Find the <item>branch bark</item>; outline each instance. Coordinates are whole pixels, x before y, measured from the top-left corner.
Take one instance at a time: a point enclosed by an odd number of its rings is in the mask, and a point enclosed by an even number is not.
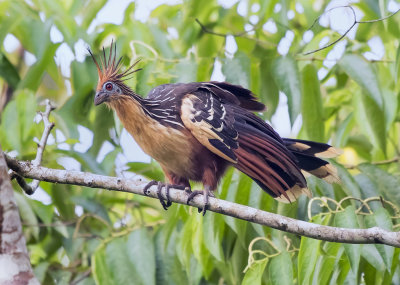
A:
[[[17,205],[15,199],[7,170],[8,170],[6,162],[0,146],[0,269],[0,284],[39,284],[38,280],[35,277],[32,270],[24,236],[22,232],[22,227]]]
[[[400,248],[400,232],[392,232],[376,227],[365,229],[356,229],[340,228],[320,225],[298,220],[267,212],[246,206],[210,197],[208,210],[277,229],[287,232],[321,240],[344,243],[372,243],[380,243]],[[147,182],[140,180],[134,180],[105,176],[84,172],[53,169],[40,166],[33,166],[31,162],[21,161],[5,156],[10,168],[23,177],[41,180],[49,182],[84,186],[92,188],[101,188],[109,190],[126,192],[140,195],[144,195],[143,189]],[[185,191],[174,189],[170,189],[170,200],[175,203],[186,204],[188,195]],[[191,206],[203,208],[203,197],[196,196],[190,203]],[[157,198],[157,187],[153,186],[146,193],[148,197]],[[162,197],[166,198],[164,192]]]

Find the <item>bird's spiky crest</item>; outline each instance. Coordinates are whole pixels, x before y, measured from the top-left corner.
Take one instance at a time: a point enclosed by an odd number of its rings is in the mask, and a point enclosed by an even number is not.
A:
[[[140,61],[140,59],[135,62],[128,68],[124,71],[120,73],[121,64],[123,57],[120,57],[118,61],[116,61],[116,44],[112,41],[108,58],[108,60],[106,54],[104,46],[103,49],[103,55],[100,59],[100,65],[98,62],[89,47],[87,52],[89,52],[96,66],[98,72],[99,78],[99,85],[102,85],[105,81],[121,82],[128,79],[127,77],[132,74],[136,72],[141,70],[141,68],[135,70],[134,68]]]

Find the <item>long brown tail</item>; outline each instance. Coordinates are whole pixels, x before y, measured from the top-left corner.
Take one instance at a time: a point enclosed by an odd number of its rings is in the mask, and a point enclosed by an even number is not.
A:
[[[234,151],[238,158],[238,162],[235,167],[249,176],[265,191],[276,199],[282,202],[293,202],[302,194],[307,194],[310,198],[311,194],[308,188],[304,175],[309,173],[325,180],[330,183],[339,181],[336,170],[336,168],[320,157],[327,158],[334,157],[340,154],[340,151],[326,144],[309,141],[289,139],[283,139],[267,124],[259,118],[252,114],[246,112],[236,116],[235,127],[239,134],[239,148]]]

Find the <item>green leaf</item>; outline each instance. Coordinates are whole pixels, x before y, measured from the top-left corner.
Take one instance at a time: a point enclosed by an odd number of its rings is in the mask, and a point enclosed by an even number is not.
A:
[[[284,284],[293,284],[294,281],[293,276],[293,265],[290,253],[283,249],[280,254],[276,256],[271,259],[268,267],[269,275],[269,279],[271,282],[271,284],[275,284],[279,285]]]
[[[53,202],[53,203],[57,208],[58,211],[63,219],[64,220],[69,220],[75,217],[75,206],[71,203],[70,198],[70,190],[71,190],[69,185],[57,184],[53,184],[52,187],[51,195]]]
[[[232,183],[228,186],[229,190],[227,191],[227,195],[225,199],[229,201],[233,201],[240,204],[247,204],[251,187],[253,182],[249,177],[241,173],[236,172],[236,178],[238,183]],[[238,219],[228,216],[224,216],[225,222],[238,236],[239,241],[240,241],[244,247],[246,243],[245,240],[246,231],[248,223]]]
[[[319,253],[319,249],[321,242],[320,240],[312,239],[313,238],[302,237],[301,240],[300,248],[298,256],[298,276],[299,284],[309,284],[313,274]]]
[[[27,90],[16,92],[15,100],[12,100],[6,107],[2,115],[1,127],[0,131],[3,138],[9,145],[12,149],[16,149],[20,155],[30,154],[30,152],[37,146],[33,141],[33,136],[38,130],[38,125],[35,124],[34,119],[37,109],[36,99],[32,93]]]
[[[198,67],[196,62],[192,59],[193,60],[183,60],[179,62],[179,63],[175,65],[175,69],[173,73],[176,77],[173,82],[184,83],[195,82],[197,78],[197,73]]]
[[[45,205],[41,202],[33,200],[30,200],[30,204],[32,208],[38,217],[45,223],[50,224],[52,221],[54,214],[54,206],[50,204],[51,205]],[[41,185],[42,187],[44,186],[42,185]]]
[[[55,113],[61,117],[67,127],[63,129],[66,136],[70,138],[78,138],[77,123],[87,127],[91,127],[88,120],[89,114],[93,107],[93,100],[96,78],[96,73],[94,64],[88,57],[83,64],[75,61],[71,62],[71,81],[73,88],[74,95],[69,98],[60,109],[56,109]],[[108,121],[112,121],[111,117]],[[106,111],[103,111],[104,116]],[[105,107],[98,107],[100,108],[106,108]],[[103,131],[106,131],[104,127]]]
[[[28,72],[20,82],[18,86],[19,89],[27,88],[36,91],[39,87],[42,82],[42,78],[45,72],[46,68],[49,68],[50,64],[54,64],[54,60],[53,58],[57,49],[59,46],[59,44],[49,44],[46,49],[46,50],[43,54],[42,58],[41,58],[29,68]]]
[[[331,284],[339,285],[340,284],[344,284],[345,280],[347,281],[348,271],[349,273],[350,267],[350,263],[345,259],[341,258],[338,263],[336,267],[336,269],[338,272],[337,278],[336,282],[332,282],[332,280],[331,279]],[[353,279],[353,282],[350,282],[350,284],[355,283]]]
[[[70,198],[72,202],[81,206],[87,211],[96,215],[100,217],[110,224],[111,224],[111,221],[108,215],[108,213],[105,207],[101,204],[93,199],[88,198],[80,196],[73,196]]]
[[[150,163],[134,162],[127,163],[128,168],[129,166],[129,171],[131,171],[135,173],[143,176],[151,180],[162,181],[164,181],[164,174],[159,165],[156,161],[152,160]]]
[[[44,284],[44,280],[46,275],[46,271],[47,271],[50,264],[49,262],[42,262],[40,263],[34,267],[34,274],[36,278],[37,278],[40,283],[40,284]],[[31,261],[32,263],[32,260]]]
[[[326,242],[323,247],[324,253],[320,258],[323,260],[321,260],[320,269],[318,273],[317,284],[323,285],[328,283],[331,279],[331,276],[333,271],[335,267],[335,262],[341,257],[338,254],[339,250],[342,245],[338,243],[330,242]],[[314,275],[314,279],[315,281],[315,277]]]
[[[362,244],[362,249],[361,253],[362,257],[378,271],[382,271],[383,272],[386,268],[385,269],[385,264],[379,252],[375,246],[376,245],[370,244],[364,244],[363,246]]]
[[[93,126],[89,129],[93,130],[93,143],[89,151],[93,156],[97,156],[100,149],[105,141],[110,139],[110,129],[114,126],[113,115],[112,111],[108,108],[105,107],[95,108],[95,118],[93,122]]]
[[[379,83],[377,79],[378,78],[373,69],[370,63],[367,62],[364,58],[359,55],[353,54],[345,54],[338,63],[341,68],[359,85],[361,86],[368,97],[374,101],[378,108],[382,108],[383,104],[382,95]]]
[[[356,117],[358,122],[361,127],[361,131],[370,139],[375,147],[381,150],[385,153],[386,151],[386,128],[385,117],[384,113],[380,107],[369,97],[365,96],[360,96],[360,94],[354,94],[353,102],[355,109]]]
[[[309,64],[304,67],[302,73],[303,87],[302,108],[302,112],[303,124],[309,139],[319,141],[321,142],[324,141],[324,122],[323,109],[321,97],[320,86],[317,74],[317,70],[313,64]]]
[[[320,252],[321,240],[314,239],[305,237],[302,236],[299,251],[297,260],[298,268],[298,280],[299,284],[310,284],[313,275]],[[327,215],[323,217],[322,218],[320,215],[313,217],[312,222],[325,225],[328,224],[331,218],[331,215]]]
[[[106,265],[109,272],[112,272],[111,276],[113,280],[116,284],[129,284],[133,280],[140,280],[136,269],[133,265],[131,261],[130,251],[127,245],[125,238],[121,237],[122,238],[116,238],[107,244],[105,252],[106,258]],[[142,282],[137,284],[143,284]]]
[[[0,76],[4,78],[10,86],[14,89],[16,88],[19,82],[20,78],[18,72],[3,53],[0,53]]]
[[[222,71],[226,78],[226,81],[235,84],[243,86],[245,88],[249,88],[250,84],[250,80],[249,76],[251,72],[250,63],[250,59],[245,53],[241,52],[237,52],[234,58],[230,59],[228,58],[224,58],[222,66]]]
[[[302,88],[301,84],[301,80],[296,61],[292,56],[288,55],[276,59],[272,67],[275,81],[280,90],[285,93],[288,99],[288,103],[290,120],[292,125],[297,117],[300,113],[302,96],[301,92]]]
[[[154,245],[152,237],[149,234],[146,228],[141,228],[131,233],[128,238],[127,245],[126,243],[127,248],[126,249],[128,253],[130,261],[133,265],[137,274],[138,278],[135,282],[139,284],[155,284],[155,270],[156,272],[155,260]]]
[[[398,206],[400,206],[400,177],[391,174],[375,165],[364,163],[359,165],[359,169],[371,179],[377,186],[379,193],[382,193],[390,201],[394,203]]]
[[[337,168],[339,177],[342,183],[342,187],[343,187],[347,195],[350,196],[358,198],[362,198],[361,191],[353,176],[350,174],[348,170],[341,165],[335,162],[330,162]]]
[[[244,285],[254,285],[261,284],[263,273],[268,262],[268,259],[262,260],[264,261],[254,263],[247,271],[244,276],[243,280],[241,284]]]
[[[31,226],[28,227],[29,230],[33,235],[36,240],[38,240],[39,236],[39,227],[37,227],[38,221],[36,216],[31,206],[27,200],[28,198],[18,193],[14,192],[20,215],[21,215],[22,220],[26,221],[27,224]],[[28,230],[24,230],[25,234],[27,234]]]
[[[176,247],[178,235],[178,231],[173,231],[169,236],[167,244],[165,240],[167,237],[167,231],[165,226],[162,226],[160,230],[157,231],[154,242],[156,263],[156,280],[157,284],[180,284],[185,285],[189,283],[183,267],[178,258],[177,253]]]
[[[366,216],[365,221],[367,227],[372,227],[376,226],[385,230],[392,231],[392,225],[391,217],[385,208],[378,208],[372,215]],[[394,248],[390,246],[379,244],[374,245],[377,249],[383,260],[387,270],[391,272],[392,263],[394,252]]]
[[[163,227],[156,233],[154,245],[155,246],[156,268],[156,280],[157,284],[170,284],[175,282],[175,284],[188,284],[188,280],[183,267],[178,258],[177,253],[176,246],[178,234],[177,231],[172,232],[168,239],[168,241],[166,244],[167,232],[165,226],[161,226]]]
[[[260,82],[260,86],[259,97],[261,102],[262,102],[267,106],[266,113],[267,118],[271,118],[271,117],[275,112],[279,102],[279,90],[274,80],[274,77],[272,69],[272,60],[268,59],[265,59],[261,61],[258,71],[257,69],[258,74],[259,72]]]
[[[168,58],[173,58],[175,54],[172,48],[171,49],[170,41],[168,41],[166,37],[167,35],[166,33],[154,25],[149,25],[149,28],[153,36],[154,41],[155,45],[160,52],[163,57]]]
[[[93,276],[95,280],[96,284],[111,284],[109,285],[118,284],[114,281],[113,277],[113,273],[111,269],[107,266],[106,259],[105,246],[101,246],[95,253],[92,257],[91,260],[92,262],[91,267]]]
[[[395,67],[394,80],[397,85],[398,79],[399,74],[400,76],[400,45],[397,49],[396,56]]]
[[[224,256],[223,251],[221,244],[223,240],[223,235],[225,227],[223,216],[221,215],[210,212],[205,215],[203,225],[203,240],[205,241],[205,245],[211,254],[219,261],[223,261]]]
[[[81,23],[82,28],[87,29],[100,10],[102,9],[107,2],[107,0],[96,0],[90,2],[90,5],[85,5],[84,9],[83,6],[80,11],[75,11],[78,12],[83,12],[84,10],[84,15],[83,19],[82,24]],[[74,4],[79,4],[81,3],[84,4],[80,1],[74,1]],[[70,14],[74,16],[74,13]]]
[[[343,212],[340,212],[335,215],[335,223],[337,227],[356,229],[359,228],[357,217],[355,213],[356,210],[354,206],[347,206]],[[350,262],[351,268],[355,277],[358,275],[358,271],[361,253],[361,244],[343,244],[344,248],[345,248],[345,252]]]

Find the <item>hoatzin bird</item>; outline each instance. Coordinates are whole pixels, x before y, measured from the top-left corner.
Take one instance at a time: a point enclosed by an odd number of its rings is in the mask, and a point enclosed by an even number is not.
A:
[[[168,194],[169,187],[189,190],[188,203],[197,194],[204,193],[204,206],[202,210],[204,215],[208,204],[208,198],[217,187],[218,182],[228,167],[233,166],[253,179],[264,191],[281,202],[291,202],[296,200],[301,193],[311,196],[304,174],[308,173],[332,183],[339,180],[335,167],[321,158],[330,158],[338,155],[339,151],[327,144],[294,139],[281,138],[271,126],[251,112],[265,110],[265,105],[258,101],[252,92],[240,86],[222,82],[203,82],[164,84],[153,88],[146,98],[142,98],[124,83],[127,77],[140,69],[134,69],[136,62],[124,71],[121,71],[121,59],[116,63],[115,46],[111,45],[110,53],[107,60],[104,50],[100,65],[89,50],[98,71],[99,79],[93,104],[98,105],[104,102],[116,112],[121,122],[143,150],[160,164],[169,183],[153,181],[146,186],[145,191],[151,186],[158,184],[158,198],[165,209],[171,205]],[[203,183],[204,191],[190,191],[190,180]],[[167,203],[161,196],[162,187],[166,188]]]

